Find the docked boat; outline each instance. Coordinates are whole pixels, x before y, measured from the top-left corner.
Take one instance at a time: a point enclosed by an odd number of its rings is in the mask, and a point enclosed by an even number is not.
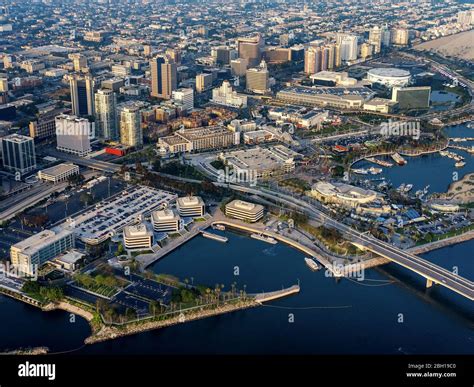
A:
[[[310,258],[305,258],[305,261],[307,265],[311,270],[316,271],[320,270],[321,267],[312,259]]]
[[[406,193],[408,193],[413,187],[413,185],[411,184],[407,184],[406,186],[405,184],[404,191]]]
[[[366,169],[352,169],[352,172],[357,174],[366,175],[370,172]]]
[[[214,224],[216,225],[212,225],[212,228],[220,231],[225,231],[226,229],[224,225],[218,224]]]
[[[404,192],[405,188],[405,184],[402,183],[396,190],[398,192]]]
[[[402,166],[407,164],[407,162],[399,153],[395,153],[391,155],[392,158],[397,164]]]
[[[368,161],[384,167],[392,167],[393,165],[393,164],[387,161],[377,159],[373,157],[366,158],[367,162]]]
[[[376,175],[382,173],[383,170],[380,168],[376,168],[372,167],[367,170],[371,173],[369,174]]]
[[[277,244],[277,240],[269,236],[265,236],[262,234],[257,234],[255,233],[250,235],[251,238],[255,239],[268,243],[273,244]]]
[[[459,161],[455,163],[455,167],[460,168],[465,166],[466,162],[463,161]]]

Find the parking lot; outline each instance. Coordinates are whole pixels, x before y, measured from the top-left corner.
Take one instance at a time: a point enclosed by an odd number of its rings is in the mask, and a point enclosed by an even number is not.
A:
[[[158,283],[155,281],[149,280],[136,276],[138,278],[134,278],[134,282],[124,289],[125,291],[134,295],[148,299],[158,301],[164,304],[170,303],[171,297],[172,289],[165,285]]]
[[[68,223],[64,223],[63,227],[73,229],[77,236],[85,242],[92,244],[97,244],[120,232],[125,226],[136,222],[140,216],[145,216],[155,209],[164,207],[175,201],[177,196],[169,192],[142,186],[138,186],[122,191],[121,193],[110,199],[97,204],[94,208],[87,211],[74,218]]]

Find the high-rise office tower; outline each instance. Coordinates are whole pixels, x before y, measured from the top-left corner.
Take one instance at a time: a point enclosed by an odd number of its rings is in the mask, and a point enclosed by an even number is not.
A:
[[[360,54],[361,58],[365,59],[371,56],[373,56],[372,55],[374,51],[374,46],[371,44],[367,43],[363,43],[361,46],[361,50]]]
[[[33,138],[27,136],[16,134],[12,134],[1,138],[1,146],[3,158],[3,166],[8,170],[22,174],[32,171],[36,168],[36,160],[34,142]]]
[[[238,54],[239,58],[247,59],[250,67],[258,66],[262,58],[263,51],[265,44],[263,37],[259,33],[255,37],[247,38],[240,38],[237,40],[238,50]]]
[[[231,69],[232,75],[242,77],[240,76],[245,76],[248,65],[248,61],[249,60],[241,58],[237,58],[239,59],[231,60]]]
[[[196,92],[201,93],[211,88],[213,82],[213,78],[212,74],[204,73],[196,75]]]
[[[120,111],[120,140],[121,144],[128,146],[140,148],[143,144],[143,134],[141,124],[141,109],[137,106],[125,106]]]
[[[86,68],[87,66],[87,58],[83,55],[79,53],[75,53],[70,56],[73,61],[74,71],[79,72],[83,69],[81,68]]]
[[[409,39],[409,32],[407,29],[403,28],[397,28],[393,30],[392,31],[392,42],[394,45],[403,46],[408,45]]]
[[[234,57],[235,50],[233,50],[229,47],[225,46],[220,46],[212,49],[212,55],[214,59],[216,64],[221,65],[229,65],[231,60],[235,58]]]
[[[249,91],[260,94],[265,94],[269,89],[269,73],[265,61],[262,61],[258,67],[248,69],[246,73],[246,89]]]
[[[391,42],[391,32],[387,25],[384,25],[382,28],[382,48],[386,48],[390,46]]]
[[[335,55],[334,56],[334,64],[336,68],[340,67],[342,65],[341,50],[341,45],[337,43],[334,46]]]
[[[174,61],[177,65],[180,64],[182,59],[182,54],[180,49],[174,48],[172,49],[170,48],[166,50],[165,54]]]
[[[78,116],[90,116],[94,115],[95,110],[94,105],[94,81],[93,76],[87,75],[84,77],[72,76],[70,79],[70,88],[72,107],[72,114]]]
[[[341,57],[342,61],[352,61],[357,59],[358,47],[358,37],[354,35],[345,35],[341,40]]]
[[[177,89],[177,71],[176,62],[168,56],[159,55],[151,60],[151,67],[152,83],[151,96],[154,97],[164,99],[170,99],[172,96],[172,91]]]
[[[321,50],[321,71],[326,71],[328,70],[329,54],[329,48],[327,47],[323,47]]]
[[[327,46],[328,52],[328,59],[327,68],[330,70],[334,69],[335,65],[335,46],[334,44],[330,44]]]
[[[92,130],[92,126],[88,119],[84,118],[80,118],[74,115],[61,114],[55,117],[57,149],[63,152],[74,154],[82,157],[91,152],[90,140],[95,136]]]
[[[118,135],[116,113],[116,94],[112,90],[104,89],[99,89],[95,95],[95,111],[97,135],[106,140],[118,140]]]
[[[306,74],[314,74],[320,71],[321,71],[321,47],[317,46],[318,47],[311,46],[306,50],[305,55],[304,70]]]
[[[143,45],[143,53],[145,57],[150,57],[152,53],[152,46],[150,45]]]
[[[382,42],[382,38],[383,30],[377,26],[374,27],[369,30],[369,36],[368,43],[372,45],[373,47],[373,54],[377,54],[381,52]]]

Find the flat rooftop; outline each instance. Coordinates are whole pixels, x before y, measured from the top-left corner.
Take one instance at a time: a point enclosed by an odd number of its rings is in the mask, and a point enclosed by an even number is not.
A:
[[[285,150],[279,147],[265,148],[255,147],[255,148],[233,151],[224,153],[224,158],[232,164],[241,169],[260,170],[271,170],[279,168],[286,163],[292,163],[294,156],[292,153],[286,153]]]
[[[142,186],[138,186],[125,190],[111,198],[99,203],[93,208],[82,214],[63,224],[62,227],[74,230],[75,234],[85,242],[96,243],[105,239],[122,231],[124,227],[135,223],[140,219],[155,210],[167,207],[176,200],[177,196],[176,194],[154,188]]]
[[[40,174],[45,174],[55,176],[68,172],[68,171],[77,167],[75,164],[69,163],[64,163],[39,171],[42,173]]]
[[[204,205],[204,202],[201,197],[197,196],[187,196],[185,197],[181,197],[177,199],[177,202],[180,207],[192,207],[200,205]]]
[[[140,224],[129,226],[124,227],[123,232],[124,237],[128,238],[139,237],[149,236],[153,234],[144,223],[140,223]]]
[[[59,231],[47,230],[42,231],[28,238],[13,245],[12,248],[19,249],[22,253],[26,254],[31,255],[52,243],[66,236],[71,234],[71,231],[65,230],[64,229]]]
[[[179,219],[179,215],[175,214],[172,209],[163,209],[165,210],[160,210],[152,212],[152,220],[155,222],[165,221],[169,221],[177,219]]]
[[[350,96],[358,96],[366,98],[374,94],[376,94],[372,90],[368,88],[363,86],[347,87],[318,87],[314,88],[294,86],[283,89],[279,93],[291,93],[311,96],[326,95],[332,95],[341,97]]]
[[[265,208],[261,205],[252,203],[240,200],[234,200],[232,201],[226,205],[226,208],[244,211],[252,213],[257,213],[264,209]]]

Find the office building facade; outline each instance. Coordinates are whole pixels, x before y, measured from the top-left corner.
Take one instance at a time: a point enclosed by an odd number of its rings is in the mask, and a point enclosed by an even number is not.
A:
[[[34,142],[33,138],[17,134],[12,134],[1,138],[1,144],[3,160],[3,166],[8,170],[12,172],[19,173],[22,175],[36,169],[36,159]]]
[[[177,89],[177,66],[173,59],[166,55],[160,55],[150,61],[152,79],[151,86],[151,96],[154,97],[164,99],[171,99],[172,95],[172,91]]]
[[[93,116],[95,112],[94,101],[94,81],[93,76],[87,75],[83,78],[75,76],[70,78],[70,88],[72,108],[72,114],[79,117],[89,116]]]
[[[86,119],[71,115],[61,114],[55,118],[56,130],[57,149],[63,152],[77,155],[82,157],[91,152],[90,140],[94,137],[94,132],[91,123]]]

